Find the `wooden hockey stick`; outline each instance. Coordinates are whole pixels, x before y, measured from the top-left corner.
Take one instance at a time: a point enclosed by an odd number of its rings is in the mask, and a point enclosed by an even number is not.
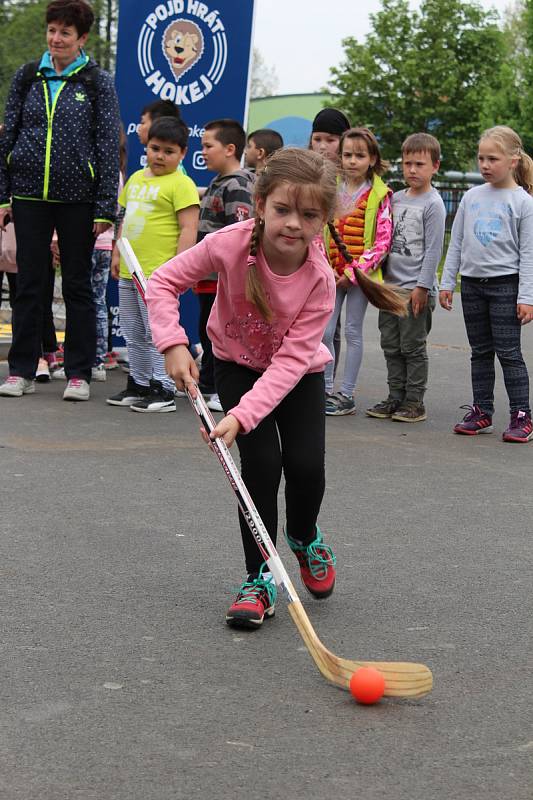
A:
[[[349,690],[350,677],[359,667],[370,666],[380,671],[385,679],[385,695],[391,697],[420,697],[430,692],[432,685],[432,673],[426,665],[406,662],[387,662],[360,660],[349,660],[336,656],[323,645],[315,632],[264,524],[250,496],[242,478],[224,441],[220,437],[212,441],[212,448],[217,456],[232,487],[241,510],[278,587],[285,593],[288,601],[288,610],[310,654],[323,676],[329,681],[342,689]],[[198,388],[194,399],[188,391],[189,400],[207,432],[211,432],[216,423]]]
[[[242,478],[224,441],[218,437],[212,443],[212,448],[217,456],[233,489],[242,512],[277,585],[286,595],[288,602],[288,610],[310,654],[323,676],[329,681],[342,689],[349,690],[350,677],[359,667],[370,666],[379,670],[385,678],[385,695],[392,697],[421,697],[432,690],[432,674],[428,667],[422,664],[403,662],[381,662],[345,659],[336,656],[323,645],[315,632],[264,524],[250,496]],[[122,237],[117,243],[141,298],[145,299],[146,279],[128,240]],[[188,391],[188,398],[206,431],[211,433],[216,423],[202,395],[197,388],[195,399]]]

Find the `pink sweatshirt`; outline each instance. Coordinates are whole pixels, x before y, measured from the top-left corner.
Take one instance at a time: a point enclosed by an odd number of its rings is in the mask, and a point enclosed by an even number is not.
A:
[[[329,264],[314,242],[309,246],[307,260],[295,273],[285,276],[274,274],[270,269],[261,251],[257,254],[257,268],[273,313],[273,320],[269,323],[264,320],[253,303],[246,300],[245,289],[250,243],[254,220],[250,219],[224,228],[205,237],[202,242],[172,259],[155,271],[150,278],[146,295],[153,341],[161,352],[177,344],[188,344],[187,336],[180,324],[176,298],[209,272],[218,272],[218,291],[207,327],[215,356],[222,360],[235,362],[263,374],[229,413],[236,417],[245,433],[254,429],[282,400],[307,372],[321,372],[332,357],[321,340],[334,307],[335,297],[335,281]]]

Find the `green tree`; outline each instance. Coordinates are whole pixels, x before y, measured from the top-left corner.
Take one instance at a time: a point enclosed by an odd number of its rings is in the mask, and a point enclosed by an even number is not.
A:
[[[505,124],[516,130],[522,138],[526,150],[533,155],[533,118],[531,112],[533,104],[533,0],[522,0],[507,11],[503,30],[504,38],[504,58],[496,77],[494,92],[486,96],[482,119],[485,128],[498,124]]]
[[[482,110],[503,58],[503,34],[498,28],[495,13],[483,11],[477,3],[458,0],[423,0],[418,12],[411,11],[407,0],[382,0],[381,11],[371,16],[371,31],[362,45],[353,37],[344,40],[344,61],[331,71],[330,102],[342,108],[355,124],[369,126],[380,137],[385,158],[398,159],[403,138],[412,132],[425,131],[433,133],[441,142],[443,153],[443,167],[447,169],[468,168],[471,164],[480,130]]]

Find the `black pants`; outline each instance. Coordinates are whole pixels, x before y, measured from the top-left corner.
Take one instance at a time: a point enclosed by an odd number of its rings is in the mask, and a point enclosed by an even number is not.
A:
[[[55,271],[53,267],[51,252],[50,254],[48,280],[44,288],[43,303],[42,351],[45,353],[55,353],[57,349],[57,341],[52,307],[55,281]],[[3,279],[3,274],[7,275],[9,290],[9,304],[12,309],[14,306],[17,287],[17,273],[6,273],[0,272],[0,284]]]
[[[521,325],[517,317],[518,274],[486,279],[461,277],[461,296],[464,319],[471,350],[471,372],[473,392],[473,403],[490,416],[494,413],[495,354],[501,364],[511,412],[521,410],[530,413],[529,398],[529,376],[521,351]]]
[[[269,415],[251,433],[238,435],[236,440],[241,460],[241,473],[246,485],[273,542],[277,540],[278,514],[278,492],[283,471],[285,478],[285,489],[287,532],[293,538],[308,543],[316,537],[316,524],[325,488],[325,390],[323,373],[312,373],[304,376],[295,387]],[[251,389],[261,374],[231,362],[221,361],[215,357],[215,376],[216,388],[225,412],[237,405],[243,395]],[[243,516],[238,512],[247,572],[256,574],[264,560]]]
[[[12,205],[17,245],[17,290],[13,311],[13,341],[8,355],[10,374],[33,379],[42,348],[43,301],[50,276],[50,245],[54,228],[57,232],[61,261],[62,287],[66,310],[65,355],[64,365],[67,378],[78,377],[90,381],[96,346],[96,331],[95,312],[90,279],[92,250],[94,245],[93,226],[93,205],[86,203],[57,203],[14,199]]]
[[[199,307],[199,338],[203,351],[202,355],[199,382],[200,391],[204,394],[215,394],[214,360],[211,342],[207,333],[207,323],[216,297],[216,293],[198,293]]]
[[[42,349],[44,353],[55,353],[57,349],[57,344],[56,333],[53,315],[53,303],[55,280],[55,270],[53,266],[52,255],[50,254],[48,269],[48,279],[44,287],[43,304]]]
[[[0,290],[3,294],[3,278],[5,273],[8,285],[9,301],[9,305],[12,309],[16,293],[16,279],[17,275],[16,272],[8,272],[0,271]]]

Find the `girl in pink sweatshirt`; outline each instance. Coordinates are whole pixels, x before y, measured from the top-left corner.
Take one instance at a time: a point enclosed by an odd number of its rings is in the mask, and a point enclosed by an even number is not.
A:
[[[226,414],[210,435],[223,438],[229,447],[237,438],[243,479],[275,544],[278,524],[277,496],[283,470],[285,477],[286,518],[285,535],[298,560],[304,585],[317,599],[331,595],[335,582],[335,557],[330,546],[325,545],[317,520],[325,486],[325,408],[324,367],[332,358],[321,340],[335,302],[335,284],[331,267],[313,240],[333,213],[336,194],[335,167],[316,153],[295,148],[286,148],[273,153],[255,187],[256,217],[206,236],[201,243],[167,262],[150,277],[146,296],[154,344],[164,353],[167,373],[175,380],[177,388],[194,391],[199,372],[188,348],[188,339],[180,323],[176,298],[208,273],[218,272],[218,290],[207,328],[214,349],[216,389]],[[239,512],[247,576],[225,619],[232,626],[256,628],[274,614],[276,587],[244,518]]]

